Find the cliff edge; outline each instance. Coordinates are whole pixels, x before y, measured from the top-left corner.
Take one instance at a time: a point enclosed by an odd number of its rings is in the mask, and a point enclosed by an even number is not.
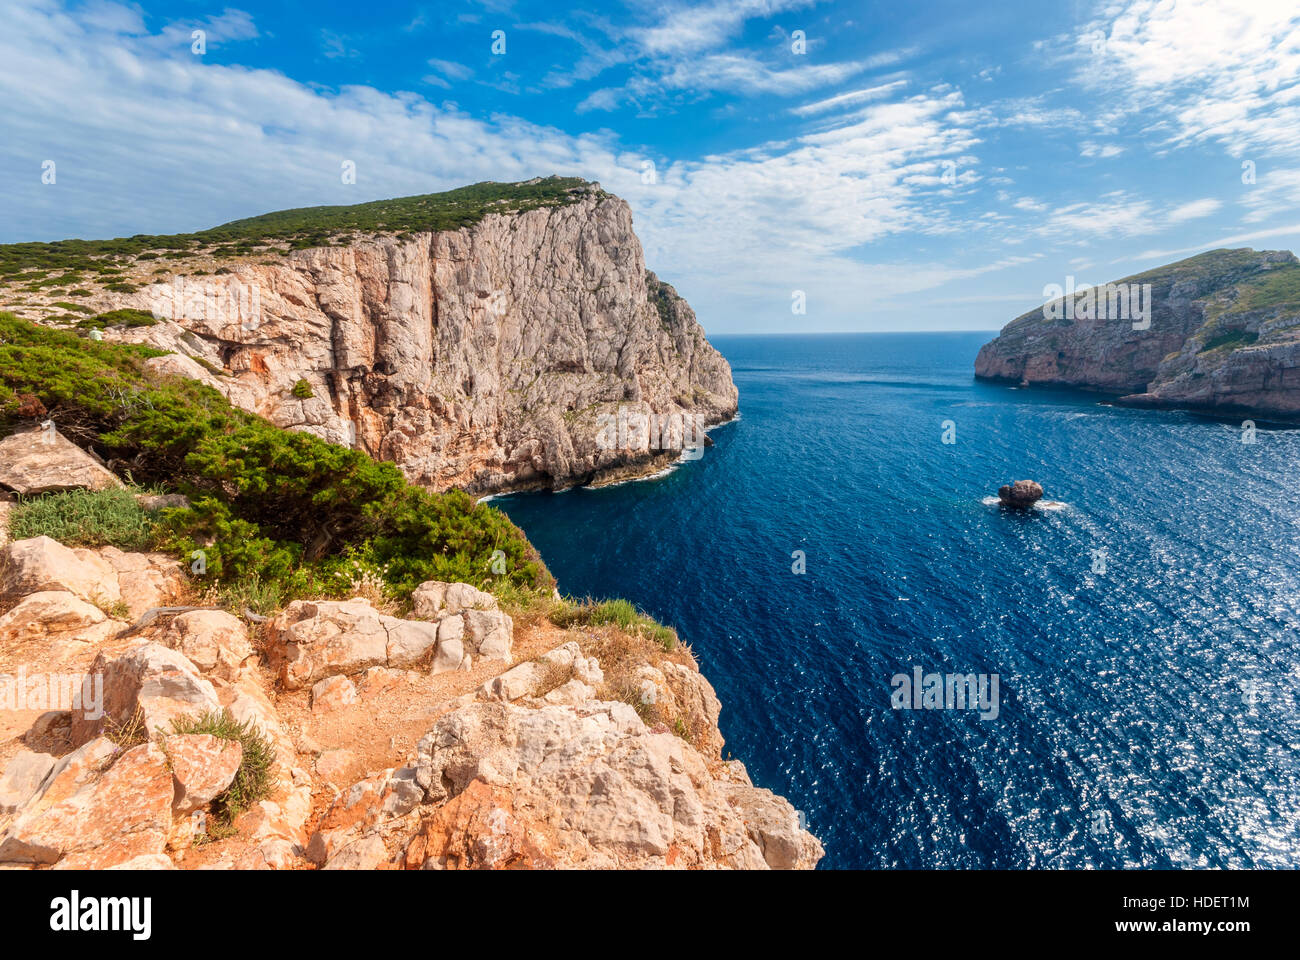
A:
[[[172,352],[154,366],[199,380],[280,427],[302,430],[396,464],[410,480],[437,491],[457,487],[473,494],[562,487],[655,470],[682,454],[676,435],[728,420],[738,407],[728,362],[708,343],[691,307],[647,269],[628,203],[583,180],[547,178],[516,184],[481,184],[446,193],[347,207],[283,211],[192,235],[54,244],[19,244],[0,249],[0,303],[23,317],[54,325],[101,327],[103,338],[141,343]],[[670,443],[643,436],[601,444],[601,424],[620,415],[645,415],[677,426]]]

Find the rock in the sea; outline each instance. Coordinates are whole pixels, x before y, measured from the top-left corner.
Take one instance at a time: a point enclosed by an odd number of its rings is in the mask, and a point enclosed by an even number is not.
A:
[[[1024,509],[1030,507],[1043,497],[1043,488],[1036,481],[1028,480],[1017,480],[1013,484],[1001,486],[998,491],[999,500],[1001,505],[1018,509]]]

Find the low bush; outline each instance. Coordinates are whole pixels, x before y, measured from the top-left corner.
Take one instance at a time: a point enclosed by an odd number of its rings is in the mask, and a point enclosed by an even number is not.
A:
[[[271,770],[274,760],[274,747],[249,720],[243,723],[235,720],[227,709],[219,713],[213,712],[173,720],[171,733],[176,735],[203,734],[240,743],[243,753],[239,768],[230,787],[213,801],[219,822],[228,826],[241,813],[254,803],[271,795]]]
[[[155,544],[157,521],[138,504],[132,491],[120,488],[101,491],[75,490],[22,499],[10,514],[9,531],[12,539],[19,540],[45,535],[67,546],[96,547],[110,545],[126,551],[150,550]]]
[[[154,325],[159,321],[150,312],[131,308],[123,308],[103,313],[91,318],[81,319],[77,322],[78,327],[89,329],[103,329],[113,326],[140,327]]]
[[[677,646],[678,638],[674,630],[661,624],[635,607],[631,602],[621,599],[598,601],[589,599],[582,601],[571,601],[561,605],[550,613],[550,619],[558,626],[567,627],[578,625],[600,626],[613,625],[629,633],[652,640],[666,652],[671,652]]]
[[[165,485],[190,497],[191,507],[164,511],[156,534],[159,544],[188,558],[203,550],[205,576],[228,584],[257,579],[264,592],[276,591],[282,600],[340,589],[340,570],[359,561],[382,571],[396,600],[425,580],[464,581],[489,590],[509,584],[520,589],[550,591],[554,583],[532,546],[506,515],[457,491],[437,494],[409,485],[395,466],[305,433],[281,430],[262,418],[231,406],[220,393],[192,379],[146,377],[143,361],[164,353],[145,346],[94,341],[0,313],[0,423],[19,420],[23,395],[38,397],[65,436],[100,448],[124,464],[135,483]]]

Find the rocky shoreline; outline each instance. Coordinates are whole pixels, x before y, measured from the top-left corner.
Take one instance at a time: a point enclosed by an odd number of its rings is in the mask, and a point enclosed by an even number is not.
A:
[[[1089,294],[1072,294],[1065,310],[1057,300],[1015,319],[980,350],[974,366],[977,379],[1031,386],[1067,387],[1103,393],[1120,405],[1273,418],[1284,421],[1300,419],[1300,263],[1291,252],[1243,249],[1214,251],[1101,286]],[[1118,316],[1113,308],[1142,300],[1151,310],[1147,317]]]
[[[58,291],[23,296],[30,323],[11,317],[14,369],[0,450],[0,869],[219,869],[814,868],[824,852],[788,801],[753,784],[741,762],[724,757],[717,695],[675,633],[627,605],[564,601],[518,529],[461,495],[625,482],[671,467],[682,447],[621,431],[625,416],[721,424],[736,416],[737,396],[727,363],[707,342],[687,303],[645,268],[626,203],[586,184],[559,203],[491,213],[458,230],[373,233],[322,246],[270,248],[280,259],[175,252],[191,240],[157,237],[168,254],[111,255],[110,278],[74,308],[96,316],[40,317]],[[193,419],[172,440],[170,468],[149,491],[129,486],[147,454],[110,430],[158,403]],[[455,553],[456,571],[501,595],[449,578],[394,585],[372,551],[398,535],[420,561]],[[241,584],[211,577],[204,552],[278,576],[274,603],[253,614]],[[122,384],[91,414],[46,387],[76,369],[88,405],[108,381]],[[180,519],[196,532],[147,540],[173,553],[106,545]],[[48,344],[48,368],[18,370],[23,344]],[[393,499],[353,501],[357,477]],[[254,314],[229,313],[240,292],[256,291]],[[329,530],[319,504],[351,503]],[[93,535],[67,522],[74,511],[98,517]],[[347,525],[366,512],[374,534],[367,540]],[[601,442],[600,425],[618,419],[617,443]],[[25,511],[57,501],[35,527]],[[174,319],[149,316],[170,295]],[[257,417],[217,415],[225,401]],[[191,457],[215,471],[200,479]],[[67,544],[43,529],[71,530]]]

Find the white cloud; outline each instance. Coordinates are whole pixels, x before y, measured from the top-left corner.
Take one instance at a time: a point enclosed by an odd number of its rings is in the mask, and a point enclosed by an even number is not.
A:
[[[906,80],[900,79],[871,87],[843,93],[818,101],[790,109],[791,113],[801,116],[808,116],[834,110],[872,100],[879,99],[901,90],[906,84]]]
[[[1143,251],[1134,257],[1124,259],[1139,261],[1153,260],[1166,261],[1214,249],[1240,246],[1278,237],[1288,237],[1300,240],[1300,221],[1268,229],[1224,236],[1191,246],[1160,250],[1155,249]]]
[[[1235,157],[1259,150],[1267,154],[1300,150],[1300,11],[1293,0],[1129,0],[1112,4],[1099,17],[1083,26],[1073,39],[1079,80],[1090,88],[1115,93],[1112,107],[1149,126],[1153,115],[1169,125],[1168,142],[1175,147],[1209,141],[1222,145]]]
[[[952,203],[978,177],[975,133],[953,119],[965,108],[960,94],[951,88],[862,106],[841,125],[722,155],[662,163],[656,185],[641,183],[641,152],[624,150],[610,134],[577,136],[508,116],[480,119],[409,93],[389,94],[369,87],[315,88],[273,71],[218,64],[160,45],[124,15],[104,28],[67,15],[49,1],[18,6],[0,40],[0,93],[9,105],[0,124],[0,165],[16,174],[0,180],[0,205],[17,212],[0,225],[10,240],[185,231],[289,206],[352,202],[438,190],[485,179],[514,180],[555,172],[595,178],[631,203],[651,268],[690,290],[702,316],[737,315],[737,304],[788,303],[790,285],[801,285],[848,316],[859,309],[864,286],[892,295],[917,290],[994,267],[863,264],[863,245],[910,231],[937,235],[959,231],[962,214]],[[963,163],[958,185],[939,183],[939,160],[949,156]],[[41,161],[58,161],[58,184],[40,184]],[[342,161],[356,163],[357,184],[341,184]],[[33,98],[31,76],[46,78]]]

